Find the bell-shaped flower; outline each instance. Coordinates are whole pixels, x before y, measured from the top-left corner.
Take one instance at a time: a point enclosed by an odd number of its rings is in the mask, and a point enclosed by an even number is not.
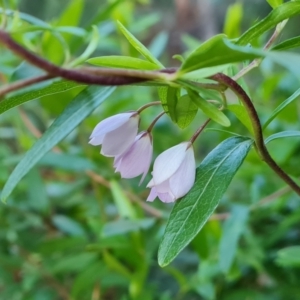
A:
[[[102,145],[101,154],[108,157],[112,157],[120,155],[126,151],[133,143],[138,131],[139,119],[139,114],[136,112],[128,112],[115,115],[105,119],[96,125],[90,137],[89,143],[95,146],[98,145]]]
[[[122,178],[133,178],[143,174],[140,182],[142,182],[148,172],[151,162],[153,150],[152,137],[150,133],[145,131],[137,135],[132,145],[128,148],[126,152],[116,157],[115,156],[114,167],[116,168],[116,172],[120,172]]]
[[[151,188],[147,201],[152,201],[157,197],[163,202],[169,203],[173,202],[177,199],[182,197],[189,192],[193,185],[195,180],[195,171],[196,167],[193,147],[190,142],[184,142],[167,150],[158,156],[154,163],[152,175],[153,177],[147,186]]]

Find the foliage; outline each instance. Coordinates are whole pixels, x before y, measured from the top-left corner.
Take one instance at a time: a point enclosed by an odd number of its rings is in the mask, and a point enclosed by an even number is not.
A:
[[[300,154],[299,101],[300,58],[299,51],[300,29],[288,25],[299,22],[300,1],[267,0],[268,12],[260,21],[255,14],[251,25],[243,22],[250,4],[238,2],[228,7],[222,34],[217,34],[206,41],[182,38],[183,42],[189,40],[185,53],[174,56],[179,62],[171,59],[168,47],[172,34],[165,31],[155,33],[152,28],[164,14],[154,1],[93,1],[71,0],[55,11],[54,1],[45,1],[41,6],[50,15],[35,17],[36,10],[22,11],[28,1],[1,1],[1,24],[0,41],[3,45],[0,58],[1,77],[0,100],[0,194],[2,201],[0,208],[0,299],[197,299],[296,299],[300,297],[299,274],[299,236],[300,200],[298,186]],[[170,147],[189,140],[200,125],[201,136],[194,143],[196,159],[199,163],[193,188],[173,205],[159,202],[146,202],[148,190],[135,179],[125,180],[114,172],[111,159],[99,155],[99,149],[88,144],[88,137],[97,123],[110,116],[125,111],[136,110],[143,105],[159,99],[161,105],[147,108],[141,115],[141,128],[146,129],[158,113],[164,110],[166,114],[153,128],[154,157]],[[96,78],[98,84],[89,84]],[[163,66],[176,65],[176,69]]]

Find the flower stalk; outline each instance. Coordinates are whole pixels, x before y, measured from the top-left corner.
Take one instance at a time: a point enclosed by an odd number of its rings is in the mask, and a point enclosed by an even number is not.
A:
[[[148,128],[147,131],[148,132],[150,133],[152,130],[157,121],[166,113],[164,111],[160,113],[152,122]]]
[[[207,119],[203,125],[197,129],[197,130],[191,138],[190,141],[192,145],[194,142],[205,128],[207,126],[211,119]]]
[[[116,86],[121,85],[126,85],[136,83],[140,83],[149,80],[167,80],[170,76],[169,74],[176,72],[175,69],[169,69],[153,71],[145,71],[121,69],[96,68],[69,69],[60,67],[29,51],[13,40],[9,34],[4,30],[0,29],[0,41],[5,47],[9,49],[17,55],[33,65],[45,71],[54,77],[60,77],[77,82],[88,84],[105,85],[112,85]]]
[[[144,105],[140,107],[137,111],[137,113],[140,113],[147,108],[153,106],[162,104],[161,103],[161,101],[153,101],[155,102],[151,102]]]

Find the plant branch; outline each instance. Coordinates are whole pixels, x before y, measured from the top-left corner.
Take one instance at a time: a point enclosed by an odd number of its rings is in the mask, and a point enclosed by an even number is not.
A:
[[[166,79],[168,75],[166,75],[159,71],[152,71],[136,70],[130,69],[110,68],[106,68],[86,67],[82,67],[78,70],[85,74],[90,74],[100,76],[116,76],[128,78],[135,78],[155,80],[156,79]]]
[[[290,186],[286,186],[269,195],[263,198],[258,202],[249,207],[251,208],[249,209],[253,210],[271,202],[288,193],[292,191],[291,190]]]
[[[240,98],[244,105],[247,111],[251,121],[253,129],[256,146],[258,153],[262,159],[264,161],[268,164],[270,168],[272,168],[275,173],[281,178],[300,196],[300,188],[295,181],[284,172],[277,164],[273,159],[269,153],[266,147],[264,142],[261,124],[258,115],[254,106],[250,98],[239,84],[231,78],[221,73],[219,73],[212,76],[210,78],[220,83],[225,85],[229,88]]]
[[[169,73],[174,73],[174,69],[157,71],[141,71],[135,70],[90,68],[85,68],[80,71],[80,70],[69,69],[60,67],[29,51],[13,40],[9,34],[5,30],[0,30],[0,42],[17,55],[37,67],[45,71],[54,77],[62,77],[66,79],[86,84],[109,85],[125,85],[142,82],[144,81],[158,79],[167,79]],[[168,73],[165,76],[164,73]]]
[[[0,88],[0,101],[4,99],[2,98],[8,93],[31,85],[37,83],[44,81],[48,79],[53,78],[53,76],[49,74],[45,74],[38,76],[23,80],[20,80],[10,84],[8,84]]]
[[[268,50],[272,45],[278,37],[282,31],[288,20],[285,20],[283,21],[277,25],[274,32],[270,38],[267,42],[263,49],[266,50]],[[262,60],[262,59],[257,58],[259,59],[254,59],[250,64],[239,71],[236,75],[231,78],[236,81],[242,77],[247,73],[253,69],[259,66]]]

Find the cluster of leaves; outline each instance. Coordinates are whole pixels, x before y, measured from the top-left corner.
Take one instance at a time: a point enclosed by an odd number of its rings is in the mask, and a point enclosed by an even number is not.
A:
[[[89,86],[61,79],[51,79],[12,93],[0,101],[0,147],[2,199],[8,202],[0,207],[0,283],[1,299],[129,299],[173,299],[175,294],[184,299],[242,299],[248,297],[255,299],[291,299],[300,293],[297,282],[299,261],[299,197],[284,188],[268,196],[283,184],[260,160],[251,147],[253,130],[251,122],[243,105],[231,96],[225,95],[228,101],[225,112],[206,100],[216,100],[222,103],[222,92],[205,90],[195,83],[207,83],[206,77],[222,71],[233,77],[238,71],[236,63],[257,59],[264,59],[258,81],[253,79],[254,89],[241,79],[242,86],[249,91],[263,121],[267,143],[276,140],[270,150],[278,163],[293,176],[300,175],[295,165],[299,160],[299,119],[296,101],[299,95],[300,61],[299,54],[282,51],[299,47],[299,37],[289,38],[273,47],[274,51],[263,51],[262,46],[268,31],[287,19],[300,14],[300,2],[268,1],[274,8],[267,17],[239,36],[234,28],[240,28],[243,9],[240,4],[232,5],[228,11],[223,34],[215,36],[183,56],[175,56],[183,63],[177,72],[150,83],[121,88]],[[1,8],[2,18],[11,18],[9,28],[15,40],[57,64],[73,68],[85,62],[98,66],[150,71],[165,68],[160,61],[168,60],[166,50],[168,35],[163,32],[155,36],[148,50],[135,36],[146,32],[160,17],[157,12],[133,21],[137,5],[131,1],[116,1],[101,5],[97,14],[88,20],[85,29],[79,26],[85,1],[71,1],[59,18],[48,24],[27,14]],[[189,137],[201,121],[208,117],[215,121],[214,131],[204,134],[197,158],[202,161],[197,170],[196,182],[189,194],[175,204],[171,210],[157,202],[153,208],[144,203],[145,191],[135,181],[118,183],[109,162],[86,144],[92,127],[101,119],[120,111],[129,110],[156,99],[157,93],[153,85],[157,86],[162,106],[170,118],[182,131],[173,127],[167,119],[156,127],[154,143],[157,153]],[[21,61],[10,52],[2,50],[1,61],[3,79],[11,82],[41,74],[41,71]],[[150,123],[154,113],[144,114],[141,126]],[[224,125],[240,135],[233,137],[221,129]],[[109,55],[90,58],[95,51]],[[282,137],[295,137],[288,143],[281,142]],[[156,254],[159,247],[158,260],[163,269],[157,267]],[[218,214],[212,215],[221,200]],[[81,50],[83,43],[89,43],[85,50]],[[276,70],[274,63],[285,67]],[[181,252],[178,259],[168,265]],[[233,184],[227,188],[236,174]],[[253,49],[249,44],[260,46]],[[36,140],[44,130],[42,137]]]

